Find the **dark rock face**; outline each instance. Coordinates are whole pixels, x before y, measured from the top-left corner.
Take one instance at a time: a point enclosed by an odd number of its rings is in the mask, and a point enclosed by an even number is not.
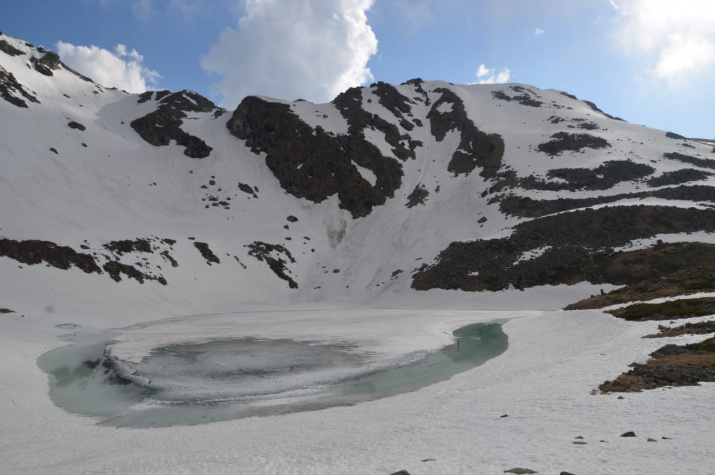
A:
[[[678,170],[663,173],[661,176],[653,178],[647,181],[648,186],[653,187],[657,187],[669,185],[675,185],[695,181],[706,180],[711,174],[703,171],[690,168]]]
[[[326,132],[320,127],[313,129],[295,115],[286,104],[274,103],[255,97],[246,97],[226,125],[234,136],[246,141],[246,145],[255,153],[266,152],[266,165],[274,174],[284,189],[298,198],[304,198],[317,203],[337,193],[341,207],[351,212],[354,217],[368,216],[374,206],[383,204],[387,197],[392,197],[401,184],[403,172],[400,164],[395,159],[383,156],[375,146],[365,140],[360,130],[351,125],[354,131],[347,135],[336,136]],[[377,179],[374,187],[362,177],[353,163],[373,171]]]
[[[10,44],[5,40],[0,39],[0,51],[1,51],[11,56],[19,56],[24,54],[22,51],[16,48]]]
[[[430,121],[432,134],[438,141],[442,141],[450,130],[457,130],[461,135],[460,145],[454,153],[447,169],[456,175],[463,174],[468,175],[477,167],[481,168],[480,176],[486,179],[494,177],[501,167],[504,150],[504,141],[500,135],[481,132],[468,117],[462,100],[451,90],[444,88],[437,88],[434,92],[441,93],[441,97],[433,105],[427,117]],[[440,113],[439,108],[444,104],[451,104],[453,110]]]
[[[68,125],[70,128],[82,131],[86,130],[86,127],[78,122],[72,121],[68,123]]]
[[[571,284],[583,281],[594,283],[628,284],[654,277],[653,272],[658,272],[662,275],[674,272],[694,263],[686,255],[664,253],[653,256],[654,262],[643,270],[651,273],[643,275],[637,262],[628,259],[629,253],[614,253],[611,249],[625,244],[635,239],[648,238],[658,234],[715,230],[715,210],[701,210],[651,206],[634,206],[579,210],[520,223],[509,238],[464,242],[454,242],[440,254],[433,265],[423,265],[413,276],[413,288],[419,290],[438,288],[470,291],[501,290],[513,285],[518,288],[546,285]],[[542,248],[542,253],[533,259],[521,260],[523,253]]]
[[[687,140],[687,138],[681,135],[671,132],[666,132],[665,136],[672,139],[683,140]]]
[[[129,125],[147,142],[156,146],[167,146],[173,139],[177,144],[185,147],[184,154],[191,158],[204,158],[210,155],[212,147],[208,146],[203,140],[182,130],[183,119],[187,118],[186,112],[212,112],[217,109],[211,101],[191,91],[181,91],[173,94],[168,91],[155,92],[158,105],[156,110],[145,116],[134,120]],[[140,97],[139,102],[145,102],[151,97],[146,93]]]
[[[408,134],[400,134],[399,129],[395,125],[388,122],[377,115],[369,113],[362,108],[362,90],[358,88],[351,88],[336,97],[333,103],[338,109],[349,124],[348,135],[355,137],[363,137],[363,131],[367,128],[376,129],[384,133],[386,142],[391,145],[393,154],[401,160],[414,159],[416,156],[414,150],[423,143],[417,141],[413,141]],[[399,107],[406,107],[408,100],[399,94],[399,92],[390,85],[378,86],[376,92],[389,99],[380,98],[380,103],[385,102],[398,117],[402,117]],[[407,142],[407,148],[403,142]]]
[[[664,157],[668,159],[675,160],[693,165],[704,168],[715,169],[715,160],[711,159],[705,159],[691,156],[675,152],[664,154]]]
[[[148,239],[138,238],[134,240],[128,240],[112,241],[102,247],[118,255],[122,255],[128,253],[137,252],[152,253],[152,246]]]
[[[290,288],[295,289],[299,287],[296,281],[286,273],[291,273],[286,265],[288,261],[292,263],[296,262],[289,250],[281,245],[268,244],[268,243],[257,241],[248,245],[249,250],[248,254],[253,257],[262,262],[266,262],[274,273],[280,278],[288,282]]]
[[[208,244],[203,242],[194,242],[194,245],[199,251],[210,266],[212,262],[220,265],[220,260],[213,252],[210,248]]]
[[[590,101],[584,100],[582,101],[589,106],[593,110],[600,113],[609,118],[615,120],[622,121],[624,120],[618,117],[615,117],[607,113],[602,110],[594,103]],[[561,92],[561,95],[568,97],[574,100],[579,100],[576,96],[565,92]]]
[[[420,204],[424,204],[429,194],[429,191],[422,184],[418,184],[413,191],[408,197],[408,201],[406,204],[406,208],[411,208]]]
[[[509,95],[505,90],[497,91],[493,91],[492,95],[495,99],[518,103],[524,106],[535,107],[541,107],[544,102],[536,100],[540,97],[533,90],[520,86],[511,86],[509,89],[518,94],[515,95]]]
[[[12,73],[8,73],[1,68],[0,69],[0,96],[9,103],[21,108],[27,108],[28,106],[26,102],[21,98],[18,95],[23,97],[33,103],[40,103],[40,101],[32,94],[23,87],[16,79]]]
[[[8,257],[22,263],[30,265],[39,264],[43,262],[53,267],[66,270],[73,266],[78,268],[87,273],[102,273],[95,260],[91,255],[77,252],[71,248],[66,246],[61,246],[49,241],[32,240],[22,241],[0,238],[0,256]]]
[[[621,182],[641,179],[655,172],[655,169],[647,165],[641,164],[626,160],[608,161],[594,169],[576,168],[551,169],[547,174],[548,179],[558,179],[554,182],[543,181],[531,176],[520,180],[520,186],[527,189],[558,191],[563,190],[575,191],[582,190],[606,190]]]
[[[493,202],[499,201],[500,210],[505,214],[522,217],[540,217],[560,212],[614,202],[626,199],[640,199],[650,197],[654,197],[669,200],[684,200],[715,203],[715,188],[708,186],[681,186],[659,190],[589,198],[565,198],[549,200],[535,200],[528,197],[508,196],[499,198],[495,198]]]
[[[559,155],[565,151],[580,151],[584,148],[601,149],[611,146],[605,139],[588,134],[572,134],[565,132],[557,132],[550,137],[554,140],[537,145],[538,150],[551,156]]]

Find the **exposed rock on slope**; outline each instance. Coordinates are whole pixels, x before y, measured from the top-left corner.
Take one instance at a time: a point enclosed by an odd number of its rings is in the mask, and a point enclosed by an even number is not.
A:
[[[181,91],[173,94],[168,91],[155,92],[157,104],[157,109],[143,117],[133,120],[130,125],[145,141],[156,146],[166,146],[173,140],[179,145],[185,147],[184,154],[192,158],[205,158],[211,153],[212,147],[208,146],[205,141],[182,130],[181,126],[187,117],[187,112],[202,113],[221,112],[212,102],[200,95],[191,91]],[[151,96],[151,91],[141,96],[138,103],[146,102]]]

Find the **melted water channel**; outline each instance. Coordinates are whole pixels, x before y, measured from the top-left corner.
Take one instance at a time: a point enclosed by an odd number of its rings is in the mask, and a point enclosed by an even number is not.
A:
[[[38,364],[50,377],[50,397],[56,405],[74,413],[99,417],[99,424],[120,427],[143,428],[198,424],[247,417],[268,416],[348,405],[406,393],[442,381],[481,364],[505,351],[507,347],[507,337],[497,323],[469,325],[454,331],[455,342],[438,351],[405,358],[396,358],[378,365],[371,365],[369,355],[346,343],[245,338],[198,343],[178,344],[157,348],[128,374],[122,370],[124,364],[106,357],[105,350],[117,335],[104,333],[77,337],[74,345],[50,351],[38,358]]]

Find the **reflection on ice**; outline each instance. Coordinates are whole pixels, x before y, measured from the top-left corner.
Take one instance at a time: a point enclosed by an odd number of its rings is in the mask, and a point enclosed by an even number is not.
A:
[[[116,335],[94,335],[79,339],[74,346],[53,350],[38,359],[38,365],[50,375],[52,400],[59,406],[71,412],[102,417],[102,424],[127,427],[159,427],[194,424],[245,417],[275,415],[348,405],[409,392],[449,378],[502,353],[507,348],[507,339],[499,324],[473,324],[454,331],[455,343],[433,352],[415,352],[397,357],[377,359],[354,343],[335,341],[301,341],[286,339],[242,338],[172,344],[156,348],[139,362],[125,362],[109,356],[108,345]]]

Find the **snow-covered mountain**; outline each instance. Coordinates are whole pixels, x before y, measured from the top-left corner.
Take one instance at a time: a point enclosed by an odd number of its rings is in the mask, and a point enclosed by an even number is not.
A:
[[[401,302],[429,289],[496,290],[581,282],[627,284],[634,249],[653,248],[657,241],[712,241],[697,233],[715,228],[714,152],[712,145],[622,121],[567,93],[514,84],[460,86],[437,81],[412,80],[397,86],[382,83],[348,90],[326,105],[248,96],[232,113],[193,92],[152,91],[139,95],[106,88],[71,70],[55,54],[3,35],[0,56],[2,158],[0,162],[1,272],[14,290],[4,296],[3,306],[30,310],[52,304],[56,288],[105,303],[108,295],[175,302],[345,301],[359,303],[398,296]],[[638,271],[650,275],[714,255],[709,248],[677,247],[662,251],[640,252]],[[27,301],[21,288],[34,289]]]
[[[347,90],[327,105],[250,96],[230,112],[192,91],[151,91],[138,95],[104,87],[66,67],[56,54],[0,33],[0,381],[0,458],[7,473],[392,473],[404,467],[414,474],[526,472],[525,465],[542,473],[711,473],[712,388],[688,387],[616,397],[596,396],[599,386],[663,344],[641,336],[658,331],[658,321],[632,322],[591,310],[594,299],[567,313],[562,306],[618,286],[671,275],[653,285],[603,297],[611,303],[712,291],[712,266],[715,262],[715,143],[624,122],[565,92],[515,84],[465,86],[415,79],[400,85],[380,84]],[[331,371],[357,359],[372,372],[454,344],[454,329],[494,321],[503,325],[509,349],[481,366],[402,394],[321,410],[232,420],[240,415],[222,415],[217,423],[191,395],[208,393],[245,369],[233,363],[238,344],[264,348],[263,356],[292,374],[294,362],[339,357]],[[142,411],[166,407],[152,398],[151,373],[187,390],[186,406],[168,404],[189,417],[163,423],[171,428],[121,429],[97,425],[121,420],[153,424]],[[64,397],[56,389],[78,377],[104,381],[106,363],[149,393],[126,407],[116,392]],[[205,364],[198,370],[172,363],[142,373],[152,358],[181,356],[181,344]],[[302,399],[301,384],[279,394],[286,405]],[[74,361],[53,350],[75,342]],[[701,343],[695,331],[668,341]],[[276,400],[252,401],[268,414]],[[274,354],[289,341],[293,352]],[[208,382],[204,368],[220,376]],[[696,323],[713,324],[700,312]],[[691,268],[685,279],[671,273]],[[635,430],[640,438],[618,437]]]

